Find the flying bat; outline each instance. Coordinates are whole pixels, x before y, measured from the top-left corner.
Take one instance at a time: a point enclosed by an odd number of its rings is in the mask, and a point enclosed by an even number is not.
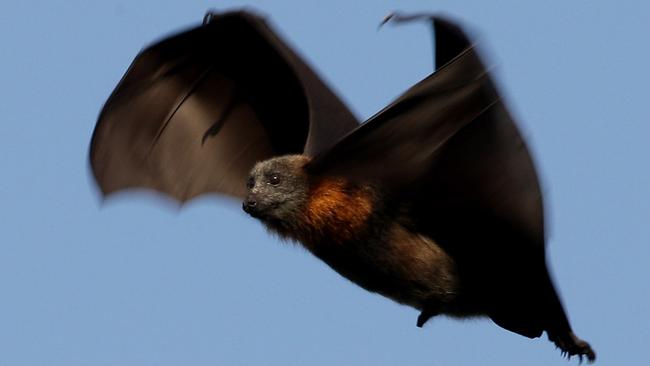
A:
[[[90,144],[90,163],[103,195],[138,186],[160,191],[182,202],[205,193],[221,193],[243,200],[243,209],[278,235],[301,244],[344,277],[366,289],[421,311],[416,324],[421,328],[431,317],[442,314],[454,317],[486,316],[503,328],[530,338],[546,335],[568,357],[575,355],[594,361],[596,355],[588,343],[578,338],[573,332],[546,268],[542,196],[532,158],[474,45],[455,22],[436,16],[389,15],[385,21],[399,22],[424,18],[431,21],[435,36],[435,70],[362,125],[311,68],[258,16],[245,11],[207,14],[202,24],[164,39],[148,47],[137,56],[103,107]]]

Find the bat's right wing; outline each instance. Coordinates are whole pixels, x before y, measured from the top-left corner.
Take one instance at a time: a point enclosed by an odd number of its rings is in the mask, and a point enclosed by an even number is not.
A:
[[[345,106],[319,78],[267,25],[263,19],[248,12],[239,11],[221,14],[208,13],[202,25],[169,37],[143,50],[136,58],[106,103],[99,117],[90,146],[90,161],[94,175],[102,192],[108,194],[122,189],[141,187],[160,191],[182,202],[203,193],[216,192],[241,197],[245,194],[245,180],[252,166],[258,161],[285,154],[316,154],[333,144],[344,134],[358,126],[357,121]]]

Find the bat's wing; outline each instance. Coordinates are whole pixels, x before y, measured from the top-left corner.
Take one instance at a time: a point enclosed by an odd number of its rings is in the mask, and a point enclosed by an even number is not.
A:
[[[319,78],[267,25],[260,17],[241,11],[221,14],[208,13],[202,25],[169,37],[144,49],[135,59],[101,111],[90,146],[90,160],[93,172],[101,190],[105,194],[128,188],[140,187],[158,190],[182,202],[203,193],[216,192],[242,197],[245,193],[245,179],[255,162],[284,154],[318,154],[359,124],[345,106]]]
[[[308,168],[313,174],[344,175],[355,179],[375,180],[389,186],[395,192],[413,198],[413,204],[426,213],[428,228],[432,223],[431,216],[458,214],[455,218],[465,222],[470,214],[479,212],[499,219],[528,238],[534,245],[544,247],[542,198],[533,162],[522,138],[478,55],[475,47],[455,24],[435,17],[436,71],[410,89],[390,105],[341,140],[331,149],[313,159]]]
[[[475,46],[470,43],[460,28],[444,19],[434,18],[437,70],[363,125],[346,136],[329,150],[311,160],[307,168],[313,174],[338,175],[362,181],[373,181],[386,188],[390,199],[400,200],[406,208],[413,229],[431,238],[451,255],[456,264],[461,283],[461,303],[486,314],[501,327],[528,337],[538,337],[545,331],[551,341],[567,355],[586,356],[589,361],[595,360],[595,353],[587,342],[582,341],[573,333],[546,266],[542,195],[533,162],[524,142],[478,55]],[[402,20],[421,18],[421,16],[402,16]]]
[[[488,71],[481,61],[474,46],[457,26],[443,19],[434,18],[437,70],[357,129],[347,135],[331,149],[314,158],[306,168],[314,174],[343,176],[362,181],[374,181],[387,188],[391,195],[409,206],[416,230],[429,236],[446,249],[456,261],[464,286],[472,287],[471,292],[499,325],[532,338],[553,326],[568,330],[566,318],[547,274],[544,252],[544,231],[542,197],[533,161],[520,134],[497,91]]]

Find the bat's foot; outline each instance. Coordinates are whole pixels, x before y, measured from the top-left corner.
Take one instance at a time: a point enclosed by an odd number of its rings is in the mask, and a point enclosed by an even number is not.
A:
[[[549,333],[548,337],[561,351],[563,356],[565,356],[569,359],[573,356],[578,356],[581,364],[585,356],[589,363],[593,363],[596,357],[595,353],[591,347],[587,342],[580,339],[571,332],[560,335]]]
[[[419,316],[418,315],[416,326],[420,328],[431,318],[439,314],[439,311],[435,310],[431,308],[424,308]]]

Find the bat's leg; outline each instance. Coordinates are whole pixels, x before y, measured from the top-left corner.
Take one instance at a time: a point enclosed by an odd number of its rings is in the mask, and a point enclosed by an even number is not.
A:
[[[418,316],[416,325],[421,328],[429,319],[441,313],[440,312],[438,308],[439,307],[429,306],[425,306],[419,316]]]

